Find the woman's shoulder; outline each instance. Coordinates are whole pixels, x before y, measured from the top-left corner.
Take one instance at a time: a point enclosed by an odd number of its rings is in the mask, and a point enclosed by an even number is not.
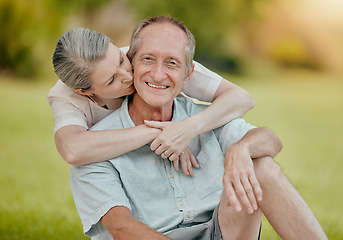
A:
[[[51,88],[47,97],[48,101],[51,100],[58,99],[62,99],[66,101],[72,102],[76,101],[77,102],[88,102],[88,99],[81,95],[76,93],[73,89],[69,87],[64,83],[60,80],[58,80],[56,84]]]
[[[69,87],[64,83],[60,80],[58,80],[54,86],[50,89],[48,96],[56,97],[60,97],[73,96],[75,94],[76,94],[73,89]]]

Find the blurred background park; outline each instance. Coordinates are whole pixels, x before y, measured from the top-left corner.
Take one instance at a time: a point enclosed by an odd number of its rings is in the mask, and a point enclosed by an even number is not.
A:
[[[83,235],[80,221],[75,208],[69,185],[69,167],[61,158],[55,148],[52,129],[53,123],[50,108],[45,99],[49,90],[58,79],[54,74],[51,59],[58,38],[66,31],[79,27],[91,28],[110,36],[119,47],[128,45],[133,27],[145,17],[164,14],[174,16],[186,24],[196,37],[197,43],[195,59],[207,67],[250,92],[257,106],[245,116],[246,120],[258,126],[271,127],[283,141],[284,149],[276,158],[290,180],[308,203],[330,239],[343,239],[343,129],[342,125],[343,115],[343,1],[337,0],[142,0],[0,0],[0,200],[0,239],[90,239]],[[280,239],[264,218],[262,234],[263,239]]]

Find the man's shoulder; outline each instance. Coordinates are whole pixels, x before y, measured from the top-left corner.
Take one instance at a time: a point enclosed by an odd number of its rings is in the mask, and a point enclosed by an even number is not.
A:
[[[102,130],[115,129],[121,129],[124,127],[122,123],[121,116],[121,111],[122,107],[119,108],[111,113],[94,125],[88,130],[93,131]]]
[[[176,107],[179,112],[182,110],[189,116],[193,115],[201,111],[207,107],[207,105],[204,105],[199,102],[195,102],[197,101],[193,99],[188,97],[176,97],[175,100]]]

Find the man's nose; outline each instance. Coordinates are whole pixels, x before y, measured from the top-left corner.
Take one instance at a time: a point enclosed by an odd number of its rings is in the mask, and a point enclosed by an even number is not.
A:
[[[158,82],[163,80],[164,79],[166,74],[165,75],[165,70],[163,64],[155,64],[153,67],[152,72],[151,70],[152,76],[154,81]]]

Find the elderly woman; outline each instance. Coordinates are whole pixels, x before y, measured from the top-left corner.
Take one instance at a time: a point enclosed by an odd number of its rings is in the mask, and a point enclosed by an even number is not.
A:
[[[178,170],[178,160],[180,160],[185,174],[192,174],[192,165],[198,167],[192,152],[187,147],[193,137],[210,130],[217,128],[234,119],[243,115],[255,105],[252,98],[246,91],[217,75],[196,62],[192,79],[188,82],[182,90],[185,95],[204,101],[213,102],[210,106],[200,113],[182,121],[165,123],[157,122],[146,122],[146,124],[126,129],[118,129],[99,131],[87,131],[90,127],[121,106],[124,97],[131,94],[135,91],[132,79],[132,67],[125,53],[128,48],[118,49],[107,36],[89,29],[79,28],[66,33],[59,38],[53,57],[53,63],[55,72],[59,78],[55,86],[51,89],[47,98],[52,110],[54,123],[55,143],[60,154],[67,163],[74,165],[80,165],[107,160],[140,147],[152,141],[151,149],[164,158],[169,158]]]

